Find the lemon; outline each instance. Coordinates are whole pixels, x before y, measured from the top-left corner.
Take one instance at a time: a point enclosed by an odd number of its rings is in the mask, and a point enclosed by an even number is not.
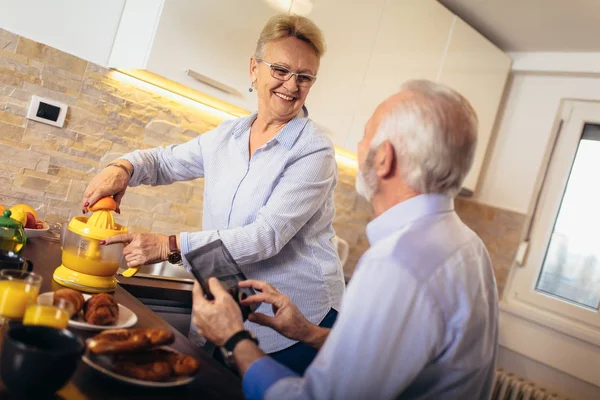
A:
[[[29,212],[34,216],[37,221],[38,217],[38,216],[36,211],[30,206],[26,204],[19,204],[15,205],[10,208],[11,212],[15,213],[15,210],[21,210],[26,213]]]
[[[21,209],[17,209],[13,210],[12,208],[10,209],[11,213],[11,218],[18,221],[19,222],[24,226],[26,225],[27,220],[27,216],[26,212]]]

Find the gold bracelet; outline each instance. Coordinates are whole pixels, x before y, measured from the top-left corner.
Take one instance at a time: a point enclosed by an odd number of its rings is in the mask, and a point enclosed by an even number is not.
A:
[[[117,167],[123,169],[127,174],[129,178],[131,178],[133,174],[133,171],[130,172],[128,168],[127,168],[123,165],[116,163],[110,163],[106,165],[105,168],[111,166]]]

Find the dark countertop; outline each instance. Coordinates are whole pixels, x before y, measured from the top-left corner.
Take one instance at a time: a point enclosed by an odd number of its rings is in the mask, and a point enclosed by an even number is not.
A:
[[[119,285],[114,294],[116,300],[136,313],[138,319],[137,328],[156,328],[169,329],[174,333],[176,340],[172,347],[181,352],[196,357],[202,364],[195,380],[187,386],[167,389],[148,389],[122,383],[100,373],[81,362],[70,382],[57,394],[63,399],[130,399],[134,398],[147,399],[197,399],[201,398],[212,399],[243,399],[240,379],[213,359],[201,348],[193,344],[183,335],[174,329]],[[61,252],[59,244],[38,239],[34,239],[27,242],[23,255],[34,263],[34,271],[43,277],[41,292],[54,291],[63,287],[52,280],[53,271],[60,264]],[[178,295],[190,296],[191,285],[135,278],[118,277],[119,281],[131,286],[140,287],[150,290],[157,287],[170,290]],[[83,339],[93,336],[93,332],[74,330],[72,331]],[[0,381],[0,398],[4,398],[8,395]]]
[[[192,284],[164,280],[133,277],[127,278],[118,274],[117,279],[121,287],[125,288],[128,292],[133,294],[136,298],[154,298],[158,288],[160,291],[160,297],[165,300],[175,301],[191,308],[192,304]]]

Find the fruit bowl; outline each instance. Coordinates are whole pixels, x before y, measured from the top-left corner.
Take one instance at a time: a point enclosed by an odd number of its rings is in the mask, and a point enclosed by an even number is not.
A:
[[[49,226],[46,222],[40,221],[38,221],[42,223],[42,228],[25,228],[25,231],[28,239],[38,237],[42,235],[49,230]]]

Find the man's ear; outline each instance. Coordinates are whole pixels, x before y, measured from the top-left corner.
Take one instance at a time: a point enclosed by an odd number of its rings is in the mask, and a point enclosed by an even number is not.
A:
[[[393,145],[386,139],[379,147],[377,153],[375,166],[377,175],[381,178],[385,179],[393,175],[396,168],[396,154]]]

